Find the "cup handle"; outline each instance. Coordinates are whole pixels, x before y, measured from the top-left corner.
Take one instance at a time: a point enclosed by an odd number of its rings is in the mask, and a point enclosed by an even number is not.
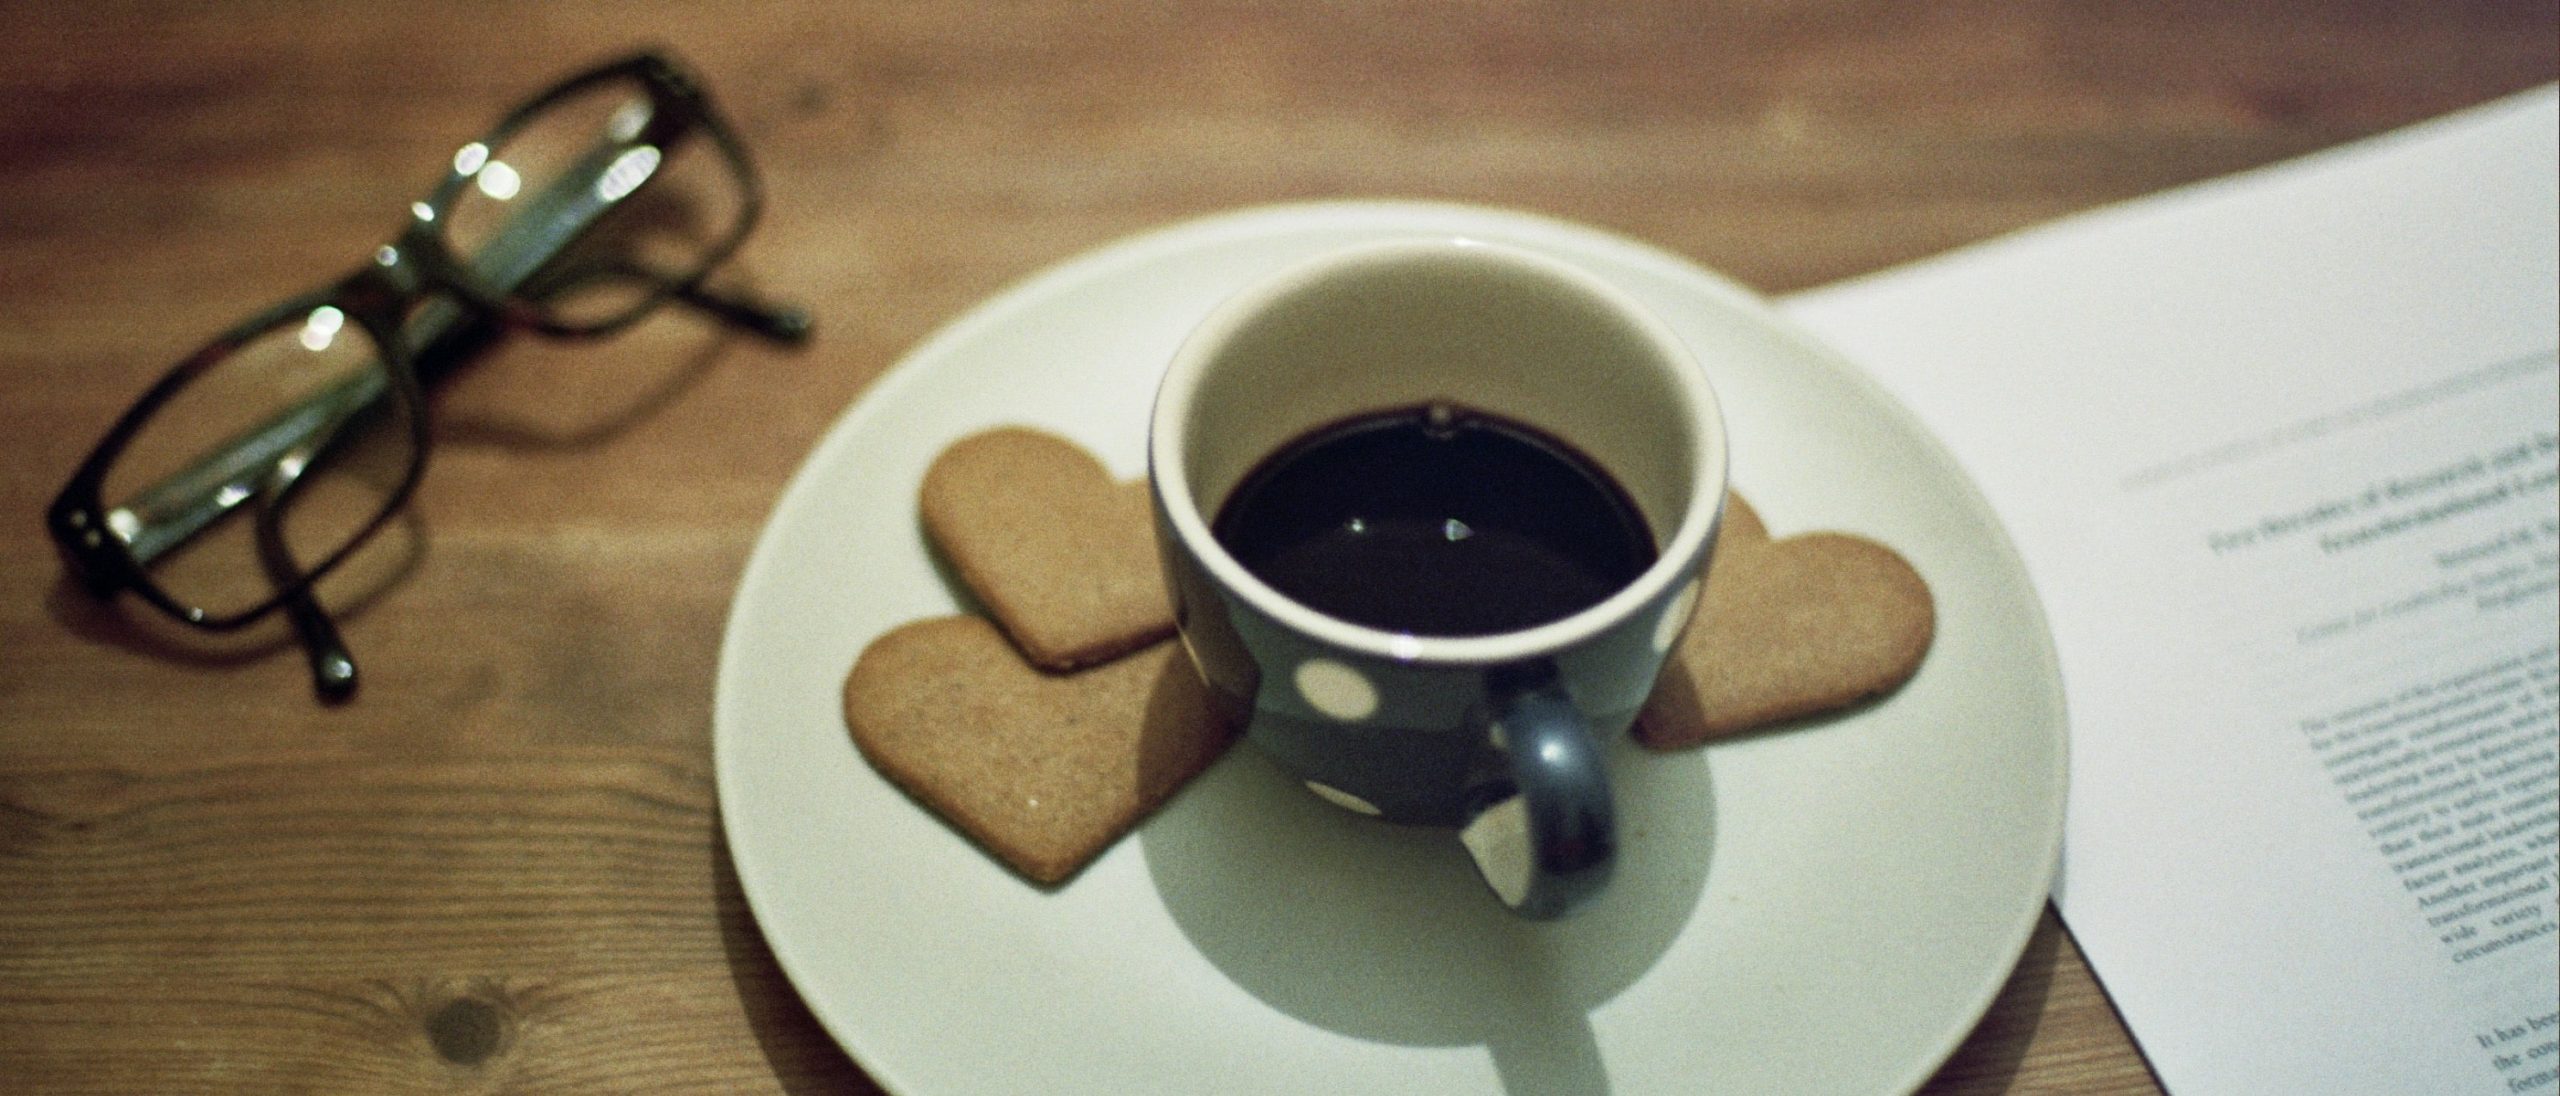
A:
[[[1574,706],[1550,667],[1525,685],[1496,682],[1494,707],[1484,733],[1496,759],[1475,809],[1458,834],[1484,880],[1504,904],[1522,917],[1541,920],[1558,918],[1598,892],[1608,880],[1615,858],[1614,807],[1601,757],[1583,714]]]

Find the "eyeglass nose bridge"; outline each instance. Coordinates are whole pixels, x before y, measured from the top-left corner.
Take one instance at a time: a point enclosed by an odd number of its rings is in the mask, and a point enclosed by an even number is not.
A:
[[[439,228],[437,211],[426,202],[418,202],[394,239],[376,249],[371,261],[346,277],[341,283],[340,293],[397,327],[406,308],[425,298],[447,293],[486,313],[503,311],[505,296],[453,252]]]
[[[429,265],[446,266],[453,264],[435,262],[445,252],[433,230],[429,211],[421,207],[394,242],[377,249],[371,266],[363,269],[372,273],[372,277],[353,279],[364,285],[378,287],[393,297],[408,299],[422,295],[430,278],[421,267]]]

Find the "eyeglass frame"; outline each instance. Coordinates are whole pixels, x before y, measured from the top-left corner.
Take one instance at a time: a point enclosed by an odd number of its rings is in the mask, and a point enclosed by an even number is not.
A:
[[[422,478],[431,442],[418,366],[498,323],[563,337],[598,337],[620,331],[672,300],[696,305],[772,339],[797,342],[808,330],[805,314],[711,295],[700,283],[741,245],[763,211],[762,184],[742,144],[699,83],[662,53],[647,50],[576,73],[519,104],[469,148],[495,149],[558,102],[611,81],[634,79],[649,92],[650,116],[621,144],[666,149],[698,132],[710,137],[740,187],[739,210],[728,234],[708,247],[681,278],[647,272],[648,292],[624,308],[592,322],[566,322],[524,298],[521,291],[603,216],[646,188],[656,174],[572,220],[554,220],[527,244],[512,223],[481,251],[509,268],[492,275],[456,253],[441,225],[479,168],[457,155],[445,176],[371,261],[330,282],[271,306],[215,336],[166,372],[120,415],[47,508],[47,528],[70,573],[101,602],[128,590],[175,621],[212,632],[233,631],[284,608],[312,656],[316,690],[326,700],[343,699],[354,687],[354,669],[311,591],[405,506]],[[257,432],[136,496],[156,495],[180,480],[201,481],[176,487],[193,495],[181,529],[137,550],[140,533],[116,529],[103,498],[106,475],[142,428],[182,390],[254,340],[324,306],[335,308],[362,328],[381,352],[377,363],[284,410]],[[282,461],[297,441],[325,448],[351,416],[370,413],[383,398],[406,418],[410,445],[407,467],[377,513],[316,565],[302,566],[281,555],[273,520],[312,461]],[[150,561],[252,499],[260,504],[260,554],[276,590],[244,609],[215,614],[171,596],[148,572]],[[227,500],[221,488],[239,484],[254,476],[254,488]],[[256,445],[281,429],[292,434],[281,447]],[[361,391],[377,376],[385,387],[376,392]]]

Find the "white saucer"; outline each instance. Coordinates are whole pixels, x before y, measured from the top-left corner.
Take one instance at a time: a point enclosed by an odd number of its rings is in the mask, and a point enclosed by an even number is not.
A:
[[[915,349],[836,425],[787,488],[746,569],[724,639],[714,716],[718,791],[729,845],[748,900],[778,960],[822,1023],[882,1085],[915,1096],[961,1093],[1892,1093],[1916,1088],[1967,1034],[2004,982],[2044,904],[2061,836],[2065,725],[2058,674],[2039,606],[2005,534],[1944,450],[1862,373],[1777,319],[1750,293],[1666,253],[1586,228],[1504,211],[1407,202],[1277,206],[1192,221],[1116,244],[1042,273],[969,313]],[[1900,549],[1928,579],[1939,605],[1937,642],[1918,676],[1889,700],[1845,717],[1672,755],[1617,751],[1625,856],[1611,891],[1580,917],[1541,927],[1496,912],[1447,835],[1396,829],[1321,805],[1242,746],[1063,888],[1030,887],[882,780],[858,755],[841,724],[839,686],[859,650],[885,629],[959,604],[916,528],[916,489],[929,462],[949,442],[996,423],[1033,424],[1083,443],[1125,478],[1141,474],[1146,414],[1157,376],[1186,330],[1216,301],[1271,269],[1334,247],[1395,235],[1465,235],[1543,250],[1603,275],[1651,306],[1693,346],[1728,409],[1735,483],[1779,535],[1820,527],[1864,532]]]

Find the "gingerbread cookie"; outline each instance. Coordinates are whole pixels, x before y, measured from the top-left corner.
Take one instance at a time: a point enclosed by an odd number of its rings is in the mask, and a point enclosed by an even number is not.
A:
[[[928,537],[1032,663],[1057,671],[1097,663],[1165,638],[1173,629],[1172,610],[1162,581],[1147,487],[1143,481],[1116,482],[1088,452],[1053,435],[1022,428],[1001,428],[966,437],[943,452],[929,469],[920,492],[921,517]]]
[[[1667,663],[1638,721],[1637,739],[1656,750],[1689,747],[1747,730],[1831,712],[1892,691],[1913,676],[1933,639],[1935,618],[1931,592],[1916,570],[1895,551],[1864,537],[1823,531],[1773,540],[1757,514],[1738,496],[1730,496],[1716,551],[1690,625]]]
[[[1091,455],[1051,435],[1011,427],[972,436],[947,449],[928,473],[921,500],[926,532],[1003,627],[972,615],[919,621],[883,634],[858,658],[844,688],[845,719],[857,745],[878,771],[1029,879],[1051,885],[1073,875],[1219,756],[1235,738],[1176,644],[1154,642],[1171,631],[1144,483],[1115,483]],[[1638,741],[1665,751],[1845,707],[1895,689],[1915,672],[1935,630],[1929,589],[1903,558],[1874,541],[1836,532],[1772,539],[1752,507],[1732,497],[1697,609],[1638,721]]]
[[[975,616],[957,616],[913,622],[877,638],[859,657],[844,685],[844,717],[855,741],[874,768],[1025,876],[1052,885],[1074,874],[1219,756],[1234,740],[1176,643],[1162,643],[1099,667],[1061,676],[1029,666],[993,625]]]

